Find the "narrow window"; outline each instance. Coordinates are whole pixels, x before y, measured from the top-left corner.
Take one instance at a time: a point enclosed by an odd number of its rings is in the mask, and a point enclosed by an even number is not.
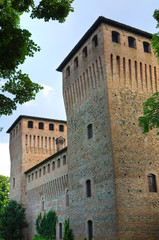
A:
[[[111,70],[112,80],[113,78],[113,54],[111,54],[110,57],[111,66]]]
[[[70,76],[70,67],[69,65],[66,69],[66,75],[67,77]]]
[[[32,182],[34,179],[34,173],[32,173]]]
[[[146,84],[146,88],[148,88],[147,77],[147,65],[145,63],[145,78]]]
[[[147,175],[148,179],[149,192],[157,192],[157,188],[156,177],[154,174],[149,174]]]
[[[28,184],[30,181],[30,175],[28,175]]]
[[[138,76],[137,71],[138,73],[137,68],[137,61],[135,61],[135,74],[136,84],[138,88]]]
[[[41,169],[39,169],[39,177],[41,177]]]
[[[124,84],[126,84],[126,65],[125,56],[123,59],[123,66],[124,80]]]
[[[69,206],[69,198],[68,189],[66,192],[66,206]]]
[[[155,84],[155,88],[157,92],[157,76],[156,67],[154,67],[154,72]]]
[[[153,90],[152,81],[152,72],[151,65],[149,65],[149,72],[150,78],[151,90]]]
[[[130,36],[128,38],[128,46],[131,48],[136,48],[136,42],[135,38],[134,38]]]
[[[53,131],[54,129],[54,124],[49,124],[49,130]]]
[[[88,229],[88,240],[92,240],[93,238],[93,224],[91,220],[90,219],[87,223]]]
[[[38,173],[36,170],[35,175],[35,179],[37,179]]]
[[[112,31],[112,42],[119,43],[120,43],[120,34],[118,32],[114,31]]]
[[[151,53],[150,45],[151,44],[147,42],[143,42],[143,46],[144,52],[149,53]]]
[[[50,172],[50,165],[49,163],[47,167],[48,173]]]
[[[52,162],[52,170],[55,170],[55,162]]]
[[[45,175],[46,171],[45,165],[43,168],[43,175]]]
[[[88,139],[92,138],[93,136],[93,131],[92,124],[89,124],[87,127],[87,131]]]
[[[43,212],[45,208],[44,198],[42,198],[41,209]]]
[[[13,188],[15,188],[15,176],[13,179]]]
[[[131,64],[131,60],[129,58],[129,76],[130,84],[132,87],[132,77]]]
[[[143,76],[142,63],[140,61],[140,75],[142,90],[143,88]]]
[[[120,80],[120,57],[118,56],[116,56],[116,60],[117,68],[117,73]]]
[[[62,223],[59,223],[59,239],[62,239]]]
[[[60,165],[60,157],[57,161],[57,166],[59,169]]]
[[[39,129],[44,129],[44,123],[43,122],[39,122]]]
[[[64,132],[64,125],[59,125],[59,131]]]
[[[28,128],[33,128],[33,121],[28,121]]]
[[[95,35],[92,40],[93,45],[95,48],[98,44],[98,40],[97,35]]]
[[[78,66],[78,58],[77,56],[74,60],[74,68],[76,69]]]
[[[64,155],[63,158],[63,165],[66,165],[66,155]]]
[[[86,197],[91,197],[91,182],[92,181],[88,180],[86,182]]]
[[[83,51],[82,52],[84,58],[88,57],[87,56],[87,47],[84,47]]]

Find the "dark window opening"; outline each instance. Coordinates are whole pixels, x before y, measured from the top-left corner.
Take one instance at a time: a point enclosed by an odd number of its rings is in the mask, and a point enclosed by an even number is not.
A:
[[[44,123],[43,122],[39,122],[39,129],[44,129]]]
[[[84,59],[85,58],[86,58],[88,54],[87,53],[87,47],[84,47],[83,51],[82,51]]]
[[[64,155],[63,158],[63,165],[66,165],[66,155]]]
[[[43,212],[45,208],[44,205],[44,199],[42,199],[42,204],[41,209]]]
[[[39,177],[41,177],[41,169],[39,169]]]
[[[88,240],[92,240],[93,238],[93,224],[91,220],[90,219],[87,223],[88,227]]]
[[[92,124],[89,124],[87,127],[88,140],[89,139],[93,137],[93,131]]]
[[[15,188],[15,178],[13,178],[13,188]]]
[[[86,195],[87,197],[91,197],[91,182],[92,181],[88,180],[86,182]]]
[[[32,173],[32,182],[34,179],[34,173]]]
[[[59,125],[59,131],[64,132],[64,125]]]
[[[38,175],[36,170],[35,175],[35,179],[37,179],[37,175]]]
[[[66,75],[67,77],[70,76],[70,67],[69,65],[66,69]]]
[[[147,42],[143,42],[143,44],[144,52],[149,53],[151,53],[150,46],[151,45]]]
[[[50,171],[50,164],[48,164],[48,174]]]
[[[136,42],[135,38],[129,36],[128,39],[128,44],[130,48],[136,48]]]
[[[68,189],[66,192],[66,206],[69,206],[69,198]]]
[[[33,121],[28,121],[28,128],[33,128]]]
[[[149,192],[157,192],[157,188],[156,177],[154,174],[148,174],[147,178],[148,176],[148,180]]]
[[[62,239],[62,223],[59,223],[59,239]]]
[[[98,44],[98,40],[97,35],[95,35],[92,40],[94,46],[95,48]]]
[[[78,58],[77,56],[74,60],[74,68],[77,68],[78,66]]]
[[[44,165],[43,170],[43,175],[45,175],[46,169]]]
[[[120,43],[120,34],[118,32],[114,31],[112,31],[112,42],[119,43]]]
[[[49,130],[53,131],[54,129],[54,124],[49,124]]]
[[[55,170],[55,162],[52,162],[52,170]]]
[[[28,182],[30,182],[30,174],[28,177]]]
[[[60,165],[60,159],[58,159],[57,162],[57,166],[59,169]]]

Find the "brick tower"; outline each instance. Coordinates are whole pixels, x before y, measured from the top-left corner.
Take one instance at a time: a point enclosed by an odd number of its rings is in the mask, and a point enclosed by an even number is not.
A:
[[[112,240],[123,239],[132,239],[139,240],[152,238],[157,240],[159,235],[159,194],[156,186],[159,179],[159,173],[157,137],[155,130],[144,136],[138,126],[138,118],[142,116],[142,103],[153,93],[159,90],[158,81],[158,67],[156,59],[150,45],[152,35],[143,31],[134,28],[102,17],[99,17],[57,69],[63,73],[63,94],[67,116],[68,130],[68,138],[69,204],[69,210],[70,226],[73,230],[76,239],[83,239],[85,236],[89,240],[93,239],[98,240],[103,240],[107,238]]]
[[[24,173],[26,171],[56,152],[58,146],[56,143],[58,138],[61,137],[63,138],[63,147],[67,146],[67,128],[66,121],[62,121],[58,120],[42,118],[20,115],[8,130],[7,133],[10,133],[10,150],[11,168],[10,179],[11,177],[10,184],[10,198],[15,200],[20,201],[25,205],[26,181],[26,177]]]

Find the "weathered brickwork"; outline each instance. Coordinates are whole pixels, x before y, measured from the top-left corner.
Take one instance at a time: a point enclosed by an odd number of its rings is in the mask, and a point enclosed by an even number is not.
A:
[[[15,122],[8,131],[10,135],[11,167],[11,198],[23,202],[27,208],[27,216],[29,223],[29,228],[25,237],[31,239],[35,233],[35,220],[40,211],[48,211],[53,208],[58,214],[57,239],[59,240],[59,222],[64,228],[64,221],[68,216],[75,239],[82,240],[85,236],[89,240],[102,240],[106,239],[110,240],[129,239],[138,240],[159,239],[159,195],[158,190],[150,191],[148,180],[149,175],[156,177],[157,187],[159,182],[159,165],[158,160],[159,156],[157,147],[158,137],[155,130],[143,135],[142,130],[138,125],[138,118],[142,116],[142,104],[145,100],[159,89],[159,70],[156,58],[150,45],[152,35],[143,31],[100,17],[78,43],[57,69],[63,73],[63,94],[67,117],[67,124],[63,121],[26,117],[22,117]],[[33,121],[34,128],[28,128],[28,121]],[[39,122],[43,122],[45,126],[44,130],[38,127]],[[49,130],[49,124],[54,124],[54,131]],[[64,132],[60,131],[59,125],[64,125]]]

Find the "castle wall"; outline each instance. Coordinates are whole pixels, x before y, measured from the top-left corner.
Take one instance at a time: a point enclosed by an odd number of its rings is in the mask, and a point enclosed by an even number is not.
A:
[[[64,222],[68,217],[68,206],[69,202],[68,195],[68,172],[66,150],[64,149],[54,156],[51,157],[47,160],[43,162],[36,167],[26,172],[26,179],[27,183],[26,190],[27,217],[29,225],[27,231],[26,238],[32,238],[36,233],[36,229],[35,222],[40,212],[44,213],[45,211],[46,213],[50,210],[55,210],[57,214],[58,218],[57,231],[57,240],[59,239],[59,223],[61,223],[64,231]],[[60,165],[59,163],[60,160]]]
[[[152,174],[156,175],[157,184],[159,181],[159,168],[158,159],[159,155],[157,146],[158,138],[156,130],[144,135],[142,134],[142,130],[138,125],[138,118],[142,116],[142,103],[150,96],[154,93],[159,90],[158,80],[159,74],[157,61],[152,50],[151,53],[144,52],[143,47],[143,41],[150,42],[150,39],[131,33],[127,31],[105,25],[104,30],[105,55],[109,100],[110,117],[114,164],[116,189],[116,193],[118,216],[119,229],[120,239],[133,239],[137,240],[153,238],[157,240],[159,233],[159,192],[149,192],[148,179],[148,174]],[[111,35],[112,30],[120,33],[120,44],[112,42]],[[136,39],[136,48],[130,48],[128,45],[128,38],[130,35]]]
[[[91,238],[88,235],[88,224],[91,220],[93,224],[93,239],[99,240],[107,238],[114,240],[118,238],[117,213],[116,204],[114,174],[112,148],[110,130],[109,109],[106,78],[104,57],[103,52],[104,52],[103,33],[102,27],[100,27],[86,42],[66,66],[63,72],[64,99],[67,113],[68,133],[68,157],[69,161],[68,165],[69,173],[69,189],[70,205],[69,212],[70,226],[73,230],[75,239]],[[91,181],[91,197],[87,197],[86,183],[87,179]],[[87,128],[90,123],[93,127],[93,137],[88,140]],[[98,46],[94,46],[91,39],[98,33]],[[74,59],[78,57],[78,66],[75,67]],[[87,56],[84,56],[83,48],[87,47]],[[70,69],[70,75],[68,72],[68,66]]]

